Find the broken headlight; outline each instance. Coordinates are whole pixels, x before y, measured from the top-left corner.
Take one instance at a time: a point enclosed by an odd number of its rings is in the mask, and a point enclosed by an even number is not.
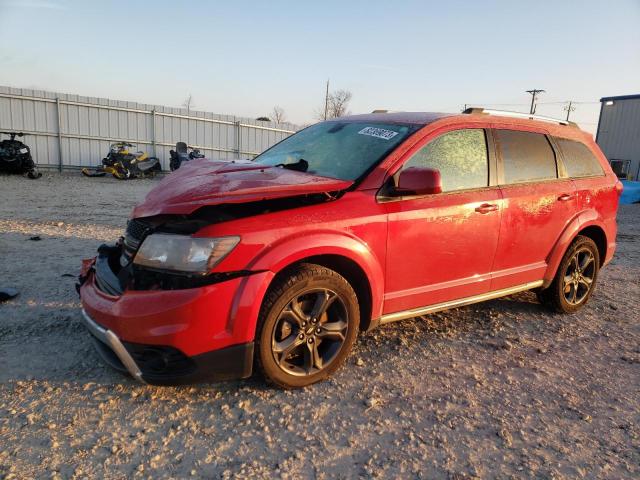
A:
[[[193,238],[189,236],[163,233],[155,233],[146,237],[134,258],[134,264],[147,267],[189,273],[206,274],[226,256],[238,243],[240,238],[236,236],[213,238]]]

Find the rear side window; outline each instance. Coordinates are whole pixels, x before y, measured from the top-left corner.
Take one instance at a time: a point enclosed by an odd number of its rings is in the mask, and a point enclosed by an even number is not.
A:
[[[569,177],[576,177],[599,176],[605,174],[598,160],[589,148],[583,143],[561,138],[553,137],[562,151],[564,164]]]
[[[504,183],[508,184],[547,180],[557,178],[557,170],[555,154],[548,140],[545,135],[531,132],[508,130],[495,130],[495,139],[503,161]]]
[[[488,157],[484,129],[464,129],[446,133],[436,138],[415,153],[405,164],[403,168],[414,167],[426,167],[438,169],[441,175],[443,192],[477,188],[486,187],[488,183]]]

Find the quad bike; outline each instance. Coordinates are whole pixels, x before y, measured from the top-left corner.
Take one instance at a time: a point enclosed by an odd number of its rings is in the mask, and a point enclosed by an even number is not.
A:
[[[178,170],[183,162],[191,160],[198,158],[203,158],[206,156],[200,152],[200,150],[190,147],[188,147],[186,143],[182,142],[176,142],[176,150],[170,150],[170,171]],[[188,153],[189,148],[192,150]]]
[[[145,152],[140,151],[132,152],[129,150],[135,145],[125,142],[112,143],[108,154],[102,161],[102,165],[92,171],[87,168],[82,168],[82,173],[87,176],[92,177],[104,176],[111,173],[115,178],[123,180],[133,178],[141,178],[154,176],[161,168],[159,160],[155,157],[151,157]]]
[[[9,136],[9,140],[5,139],[0,142],[0,171],[12,173],[19,173],[26,174],[29,178],[34,179],[40,178],[42,175],[37,169],[30,152],[30,148],[19,140],[15,140],[15,136],[22,137],[24,133],[6,132],[0,132]]]

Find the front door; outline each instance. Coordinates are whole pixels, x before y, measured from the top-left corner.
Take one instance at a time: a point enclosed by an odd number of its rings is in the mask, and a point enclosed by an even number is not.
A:
[[[392,198],[385,202],[388,218],[388,232],[384,313],[394,313],[488,292],[493,261],[498,241],[501,215],[501,194],[499,188],[489,185],[489,159],[485,131],[481,129],[462,129],[445,133],[429,141],[408,158],[400,169],[417,166],[439,169],[442,180],[442,193],[422,196]]]

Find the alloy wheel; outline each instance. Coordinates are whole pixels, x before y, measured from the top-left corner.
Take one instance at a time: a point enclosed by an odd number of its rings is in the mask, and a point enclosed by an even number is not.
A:
[[[272,353],[278,366],[288,374],[299,376],[307,376],[315,374],[329,366],[339,353],[346,339],[349,326],[348,311],[342,298],[334,291],[324,288],[315,288],[296,295],[288,302],[279,315],[272,332],[271,341]]]
[[[591,290],[596,272],[595,257],[589,248],[581,248],[575,252],[568,264],[563,279],[563,291],[564,299],[571,305],[577,305],[584,301]]]

